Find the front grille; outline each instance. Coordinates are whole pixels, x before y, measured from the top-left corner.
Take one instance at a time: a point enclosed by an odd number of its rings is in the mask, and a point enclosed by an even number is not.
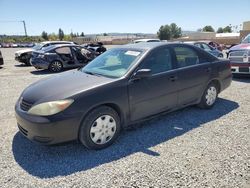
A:
[[[230,55],[230,59],[229,57],[230,61],[236,62],[237,64],[237,62],[242,63],[243,61],[243,57],[231,57]]]
[[[32,107],[33,103],[27,102],[29,101],[22,100],[20,104],[20,107],[23,111],[27,111]]]
[[[239,67],[239,72],[249,72],[249,68],[247,67]]]
[[[230,56],[242,56],[247,52],[243,51],[232,51],[234,52],[230,52]]]
[[[28,131],[22,127],[18,124],[18,129],[19,127],[20,132],[26,136],[28,135]]]

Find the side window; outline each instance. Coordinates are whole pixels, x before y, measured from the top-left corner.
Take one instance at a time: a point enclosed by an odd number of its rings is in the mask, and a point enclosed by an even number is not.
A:
[[[199,44],[201,43],[195,43],[194,45],[200,48],[201,48],[203,47]]]
[[[206,44],[201,44],[204,50],[211,50],[212,48]]]
[[[60,47],[62,48],[58,48],[54,51],[56,51],[56,53],[61,54],[71,54],[71,51],[69,47]]]
[[[167,71],[172,69],[172,63],[170,50],[167,48],[163,48],[153,52],[145,61],[143,64],[142,68],[147,69],[151,69],[153,75],[154,74],[155,74]]]
[[[174,49],[176,56],[178,67],[180,68],[194,65],[199,63],[199,58],[197,53],[192,49],[188,47],[174,47]]]

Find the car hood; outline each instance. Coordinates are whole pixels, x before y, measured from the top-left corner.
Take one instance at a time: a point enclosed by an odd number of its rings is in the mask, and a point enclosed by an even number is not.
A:
[[[241,44],[234,46],[231,48],[230,47],[230,51],[235,50],[250,50],[250,43],[248,44]]]
[[[115,81],[115,79],[100,76],[92,75],[87,74],[80,71],[68,71],[68,72],[57,74],[59,75],[49,77],[41,80],[32,84],[24,90],[21,97],[25,100],[31,103],[36,104],[49,101],[60,100],[68,98],[81,92],[86,91],[111,82]]]
[[[25,53],[32,52],[35,50],[31,48],[29,48],[27,49],[19,50],[14,53],[19,54]]]

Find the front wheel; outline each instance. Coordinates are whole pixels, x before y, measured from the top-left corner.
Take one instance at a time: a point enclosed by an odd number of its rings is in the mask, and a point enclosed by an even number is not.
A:
[[[207,109],[211,108],[214,104],[215,103],[218,96],[218,88],[216,84],[212,82],[212,83],[209,84],[204,93],[199,104],[197,105],[202,108]]]
[[[85,146],[90,149],[101,149],[105,148],[109,146],[115,141],[119,134],[121,128],[119,116],[115,110],[107,106],[102,106],[93,110],[87,115],[82,124],[79,131],[79,139],[81,143]]]

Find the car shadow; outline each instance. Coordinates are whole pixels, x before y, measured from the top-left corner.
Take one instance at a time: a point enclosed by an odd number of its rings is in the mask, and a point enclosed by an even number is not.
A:
[[[233,81],[242,82],[246,83],[250,83],[250,75],[234,75],[233,77]]]
[[[219,98],[213,109],[209,110],[204,110],[194,107],[190,107],[143,122],[130,131],[123,131],[117,142],[105,149],[96,151],[90,150],[87,149],[77,142],[72,142],[55,146],[43,146],[35,144],[30,141],[18,132],[13,138],[12,149],[15,160],[25,171],[34,176],[41,178],[52,178],[52,177],[69,175],[76,172],[83,171],[97,167],[103,164],[112,162],[128,156],[137,152],[142,152],[153,157],[159,156],[161,154],[149,149],[152,147],[184,134],[206,123],[217,119],[231,112],[239,107],[238,103],[228,100]]]
[[[31,65],[27,65],[23,63],[19,64],[16,64],[13,66],[18,67],[31,67]]]
[[[36,70],[29,72],[34,75],[40,75],[51,74],[55,74],[57,73],[49,72],[51,71],[44,69],[46,70]]]

